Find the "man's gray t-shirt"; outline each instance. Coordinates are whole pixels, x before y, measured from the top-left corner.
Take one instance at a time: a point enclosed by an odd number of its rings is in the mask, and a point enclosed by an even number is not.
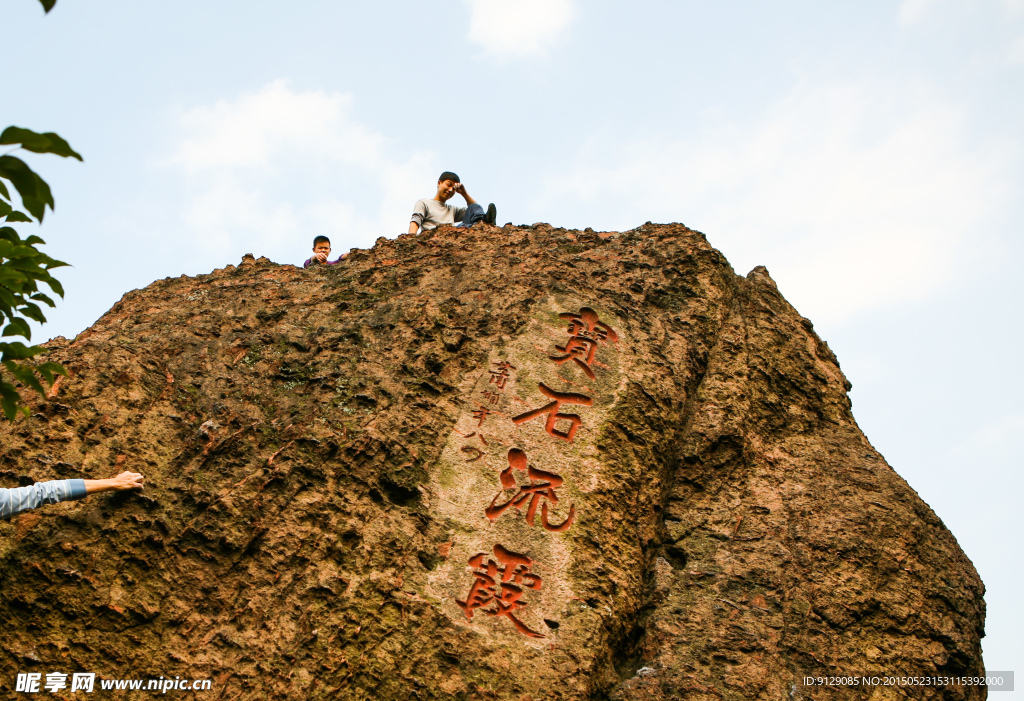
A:
[[[468,207],[456,207],[442,203],[435,199],[420,199],[415,203],[411,221],[416,223],[424,230],[431,230],[440,225],[450,225],[462,220]]]

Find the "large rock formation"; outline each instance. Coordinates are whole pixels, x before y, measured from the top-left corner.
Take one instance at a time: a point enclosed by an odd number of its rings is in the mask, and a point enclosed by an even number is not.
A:
[[[211,678],[214,699],[806,699],[985,698],[982,688],[810,687],[804,677],[980,675],[984,609],[981,580],[941,521],[868,443],[852,417],[847,383],[831,350],[781,295],[763,267],[740,278],[700,234],[679,225],[647,225],[620,235],[533,227],[454,229],[384,240],[330,268],[304,270],[251,258],[208,275],[163,280],[126,296],[75,341],[55,340],[50,355],[72,371],[46,401],[34,398],[31,418],[0,426],[0,471],[5,487],[45,479],[109,475],[125,467],[146,473],[147,491],[49,506],[0,525],[0,686],[11,693],[17,672],[92,672],[110,678]]]

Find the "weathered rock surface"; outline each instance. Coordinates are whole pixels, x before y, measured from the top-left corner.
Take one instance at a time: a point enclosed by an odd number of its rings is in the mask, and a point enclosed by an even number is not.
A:
[[[208,275],[163,280],[129,294],[74,342],[58,339],[49,345],[71,372],[46,402],[36,397],[31,418],[0,426],[0,477],[4,487],[44,479],[108,476],[124,467],[147,475],[144,495],[101,495],[37,510],[0,524],[0,688],[11,697],[17,672],[93,672],[111,678],[211,678],[213,699],[805,699],[986,698],[980,688],[809,687],[804,676],[974,676],[982,672],[983,585],[942,522],[869,444],[851,416],[847,382],[827,345],[783,298],[763,267],[740,278],[703,236],[680,225],[648,225],[616,235],[533,227],[453,229],[383,241],[331,268],[307,271],[251,258]]]

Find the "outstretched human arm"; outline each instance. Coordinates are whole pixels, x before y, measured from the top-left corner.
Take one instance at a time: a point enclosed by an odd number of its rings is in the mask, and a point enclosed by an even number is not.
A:
[[[7,489],[0,489],[0,518],[8,518],[23,511],[35,508],[42,505],[83,498],[88,494],[98,492],[131,489],[142,489],[143,476],[137,473],[124,472],[111,479],[91,480],[74,479],[68,480],[56,480],[37,483],[26,487]]]
[[[305,261],[303,268],[307,269],[313,266],[322,264],[327,265],[333,265],[341,262],[349,254],[347,253],[340,255],[335,261],[330,261],[322,260],[316,256],[310,258]]]

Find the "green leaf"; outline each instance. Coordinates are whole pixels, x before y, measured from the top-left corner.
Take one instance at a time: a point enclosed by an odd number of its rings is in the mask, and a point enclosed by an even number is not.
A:
[[[41,3],[46,13],[53,9],[57,0],[40,0],[40,4]]]
[[[0,145],[20,144],[23,149],[36,153],[50,153],[64,157],[72,157],[82,161],[82,157],[70,147],[68,143],[61,137],[54,132],[38,133],[31,130],[14,126],[10,126],[0,133]]]
[[[53,373],[49,371],[41,366],[35,366],[35,370],[43,379],[46,383],[52,386],[54,380]]]
[[[9,336],[22,336],[31,341],[31,330],[27,323],[22,318],[13,318],[10,322],[4,329],[2,334],[0,336],[6,337]]]
[[[43,302],[52,308],[56,306],[54,301],[49,297],[45,294],[40,292],[31,295],[31,299]],[[0,289],[0,295],[4,292]],[[2,296],[0,296],[1,300]]]
[[[14,360],[22,360],[29,359],[47,350],[39,346],[27,346],[20,342],[5,342],[0,344],[0,351],[3,365],[10,370],[14,366]]]
[[[34,260],[32,255],[21,250],[16,249],[12,254],[11,260],[4,265],[7,267],[27,273],[31,277],[38,275],[40,266],[38,261]]]
[[[52,211],[54,206],[53,198],[47,183],[22,161],[15,157],[8,155],[0,156],[0,176],[9,179],[18,191],[24,206],[35,218],[42,222],[47,204]]]
[[[20,287],[25,283],[28,278],[22,272],[12,269],[9,265],[0,266],[0,285],[12,289],[16,292],[21,292]]]
[[[26,245],[22,242],[12,243],[6,240],[3,247],[8,250],[7,257],[14,259],[36,258],[43,254],[34,248]]]
[[[68,371],[59,363],[51,362],[44,362],[35,368],[41,372],[45,369],[53,374],[58,374],[65,377],[69,377]]]
[[[18,394],[13,385],[5,381],[0,378],[0,396],[14,400],[18,399]]]
[[[26,360],[40,354],[46,353],[47,349],[40,346],[26,346],[21,343],[0,343],[0,364],[11,376],[14,380],[44,396],[46,390],[39,377],[52,387],[56,375],[69,376],[67,370],[56,362],[46,362],[38,364],[16,362],[16,360]],[[4,415],[11,421],[19,411],[29,416],[28,407],[21,406],[22,398],[15,385],[6,381],[0,374],[0,403],[3,407]]]
[[[27,222],[32,224],[33,220],[23,213],[19,211],[15,210],[10,212],[6,215],[6,223],[22,222]]]
[[[48,384],[52,386],[54,382],[54,375],[60,374],[66,377],[69,376],[67,372],[59,363],[48,362],[33,366],[34,370],[39,373]]]
[[[45,281],[49,286],[53,292],[57,294],[62,298],[64,297],[64,291],[62,286],[58,280],[51,278]],[[61,263],[61,265],[66,265],[68,264]]]
[[[12,206],[7,202],[0,200],[0,217],[4,217],[8,214],[13,210]]]
[[[18,309],[18,312],[27,317],[39,323],[45,323],[46,321],[45,317],[38,306],[32,303],[26,303]]]
[[[44,389],[35,375],[32,366],[19,366],[11,370],[11,374],[20,382],[24,385],[36,391],[41,394],[46,394]]]
[[[19,280],[24,279],[24,275],[15,270],[9,262],[4,262],[0,268],[0,284],[6,284],[6,281],[15,279]],[[9,258],[18,251],[15,247],[11,246],[5,241],[0,242],[0,257]]]
[[[5,184],[0,180],[0,195],[10,201],[10,194]]]
[[[0,405],[6,417],[9,421],[13,421],[17,414],[17,404],[14,400],[10,399],[5,395],[0,401]]]

